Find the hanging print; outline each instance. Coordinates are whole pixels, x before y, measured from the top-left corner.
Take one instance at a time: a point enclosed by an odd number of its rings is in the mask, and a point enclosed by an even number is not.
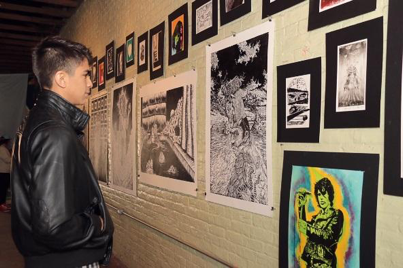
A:
[[[105,78],[106,74],[105,69],[105,56],[101,58],[100,58],[98,62],[98,91],[103,90],[105,87]]]
[[[184,59],[188,57],[188,7],[187,2],[168,16],[169,34],[169,58],[168,63],[170,65]]]
[[[192,45],[195,45],[211,37],[216,35],[218,30],[218,0],[197,0],[192,3]]]
[[[310,116],[310,74],[302,75],[302,76],[286,78],[286,82],[287,86],[286,91],[286,128],[309,128]]]
[[[352,1],[354,0],[320,0],[319,11],[319,12],[323,12],[324,11],[347,3]]]

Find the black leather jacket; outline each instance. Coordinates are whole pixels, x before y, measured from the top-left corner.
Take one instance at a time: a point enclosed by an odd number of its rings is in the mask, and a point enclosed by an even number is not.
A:
[[[52,91],[44,90],[39,97],[36,105],[31,111],[23,132],[17,136],[14,148],[12,175],[12,235],[18,249],[25,258],[26,267],[76,267],[103,260],[112,249],[113,224],[106,206],[91,163],[86,150],[79,139],[85,126],[89,120],[89,116]],[[103,218],[104,226],[102,231],[99,216]]]

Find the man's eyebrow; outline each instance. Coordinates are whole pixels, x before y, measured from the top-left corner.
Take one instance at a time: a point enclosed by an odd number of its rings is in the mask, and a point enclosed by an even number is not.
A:
[[[91,70],[89,69],[85,70],[84,69],[84,74],[89,75],[91,74]]]

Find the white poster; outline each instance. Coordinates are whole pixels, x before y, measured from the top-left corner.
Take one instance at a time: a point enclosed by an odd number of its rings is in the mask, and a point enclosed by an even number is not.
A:
[[[264,215],[272,216],[272,158],[271,154],[272,150],[272,77],[274,34],[274,23],[269,21],[206,47],[206,149],[206,200]]]

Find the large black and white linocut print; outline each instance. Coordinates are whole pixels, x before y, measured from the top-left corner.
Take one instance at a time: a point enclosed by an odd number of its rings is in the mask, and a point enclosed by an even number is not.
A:
[[[136,193],[136,165],[135,150],[136,146],[135,133],[135,113],[136,109],[135,102],[135,88],[136,84],[134,79],[130,79],[122,84],[119,84],[113,87],[112,92],[111,130],[111,161],[112,165],[111,170],[111,186],[127,193],[134,194]]]
[[[297,128],[309,128],[310,116],[310,74],[286,78],[286,120],[285,118],[286,125],[286,129]]]
[[[189,71],[182,74],[171,77],[145,86],[140,89],[141,109],[141,129],[139,134],[140,154],[140,181],[155,186],[178,192],[196,196],[197,186],[196,157],[197,153],[196,126],[196,88],[197,76],[196,71]]]
[[[274,33],[274,23],[269,21],[260,25],[206,47],[206,92],[208,92],[206,102],[206,200],[261,214],[271,216],[272,198],[271,166],[272,116],[271,110],[272,104],[272,72]]]
[[[108,183],[107,168],[108,162],[107,158],[108,152],[108,120],[107,113],[108,99],[107,92],[103,92],[94,96],[90,100],[90,110],[91,114],[90,125],[90,132],[89,130],[90,138],[89,155],[99,182]]]

